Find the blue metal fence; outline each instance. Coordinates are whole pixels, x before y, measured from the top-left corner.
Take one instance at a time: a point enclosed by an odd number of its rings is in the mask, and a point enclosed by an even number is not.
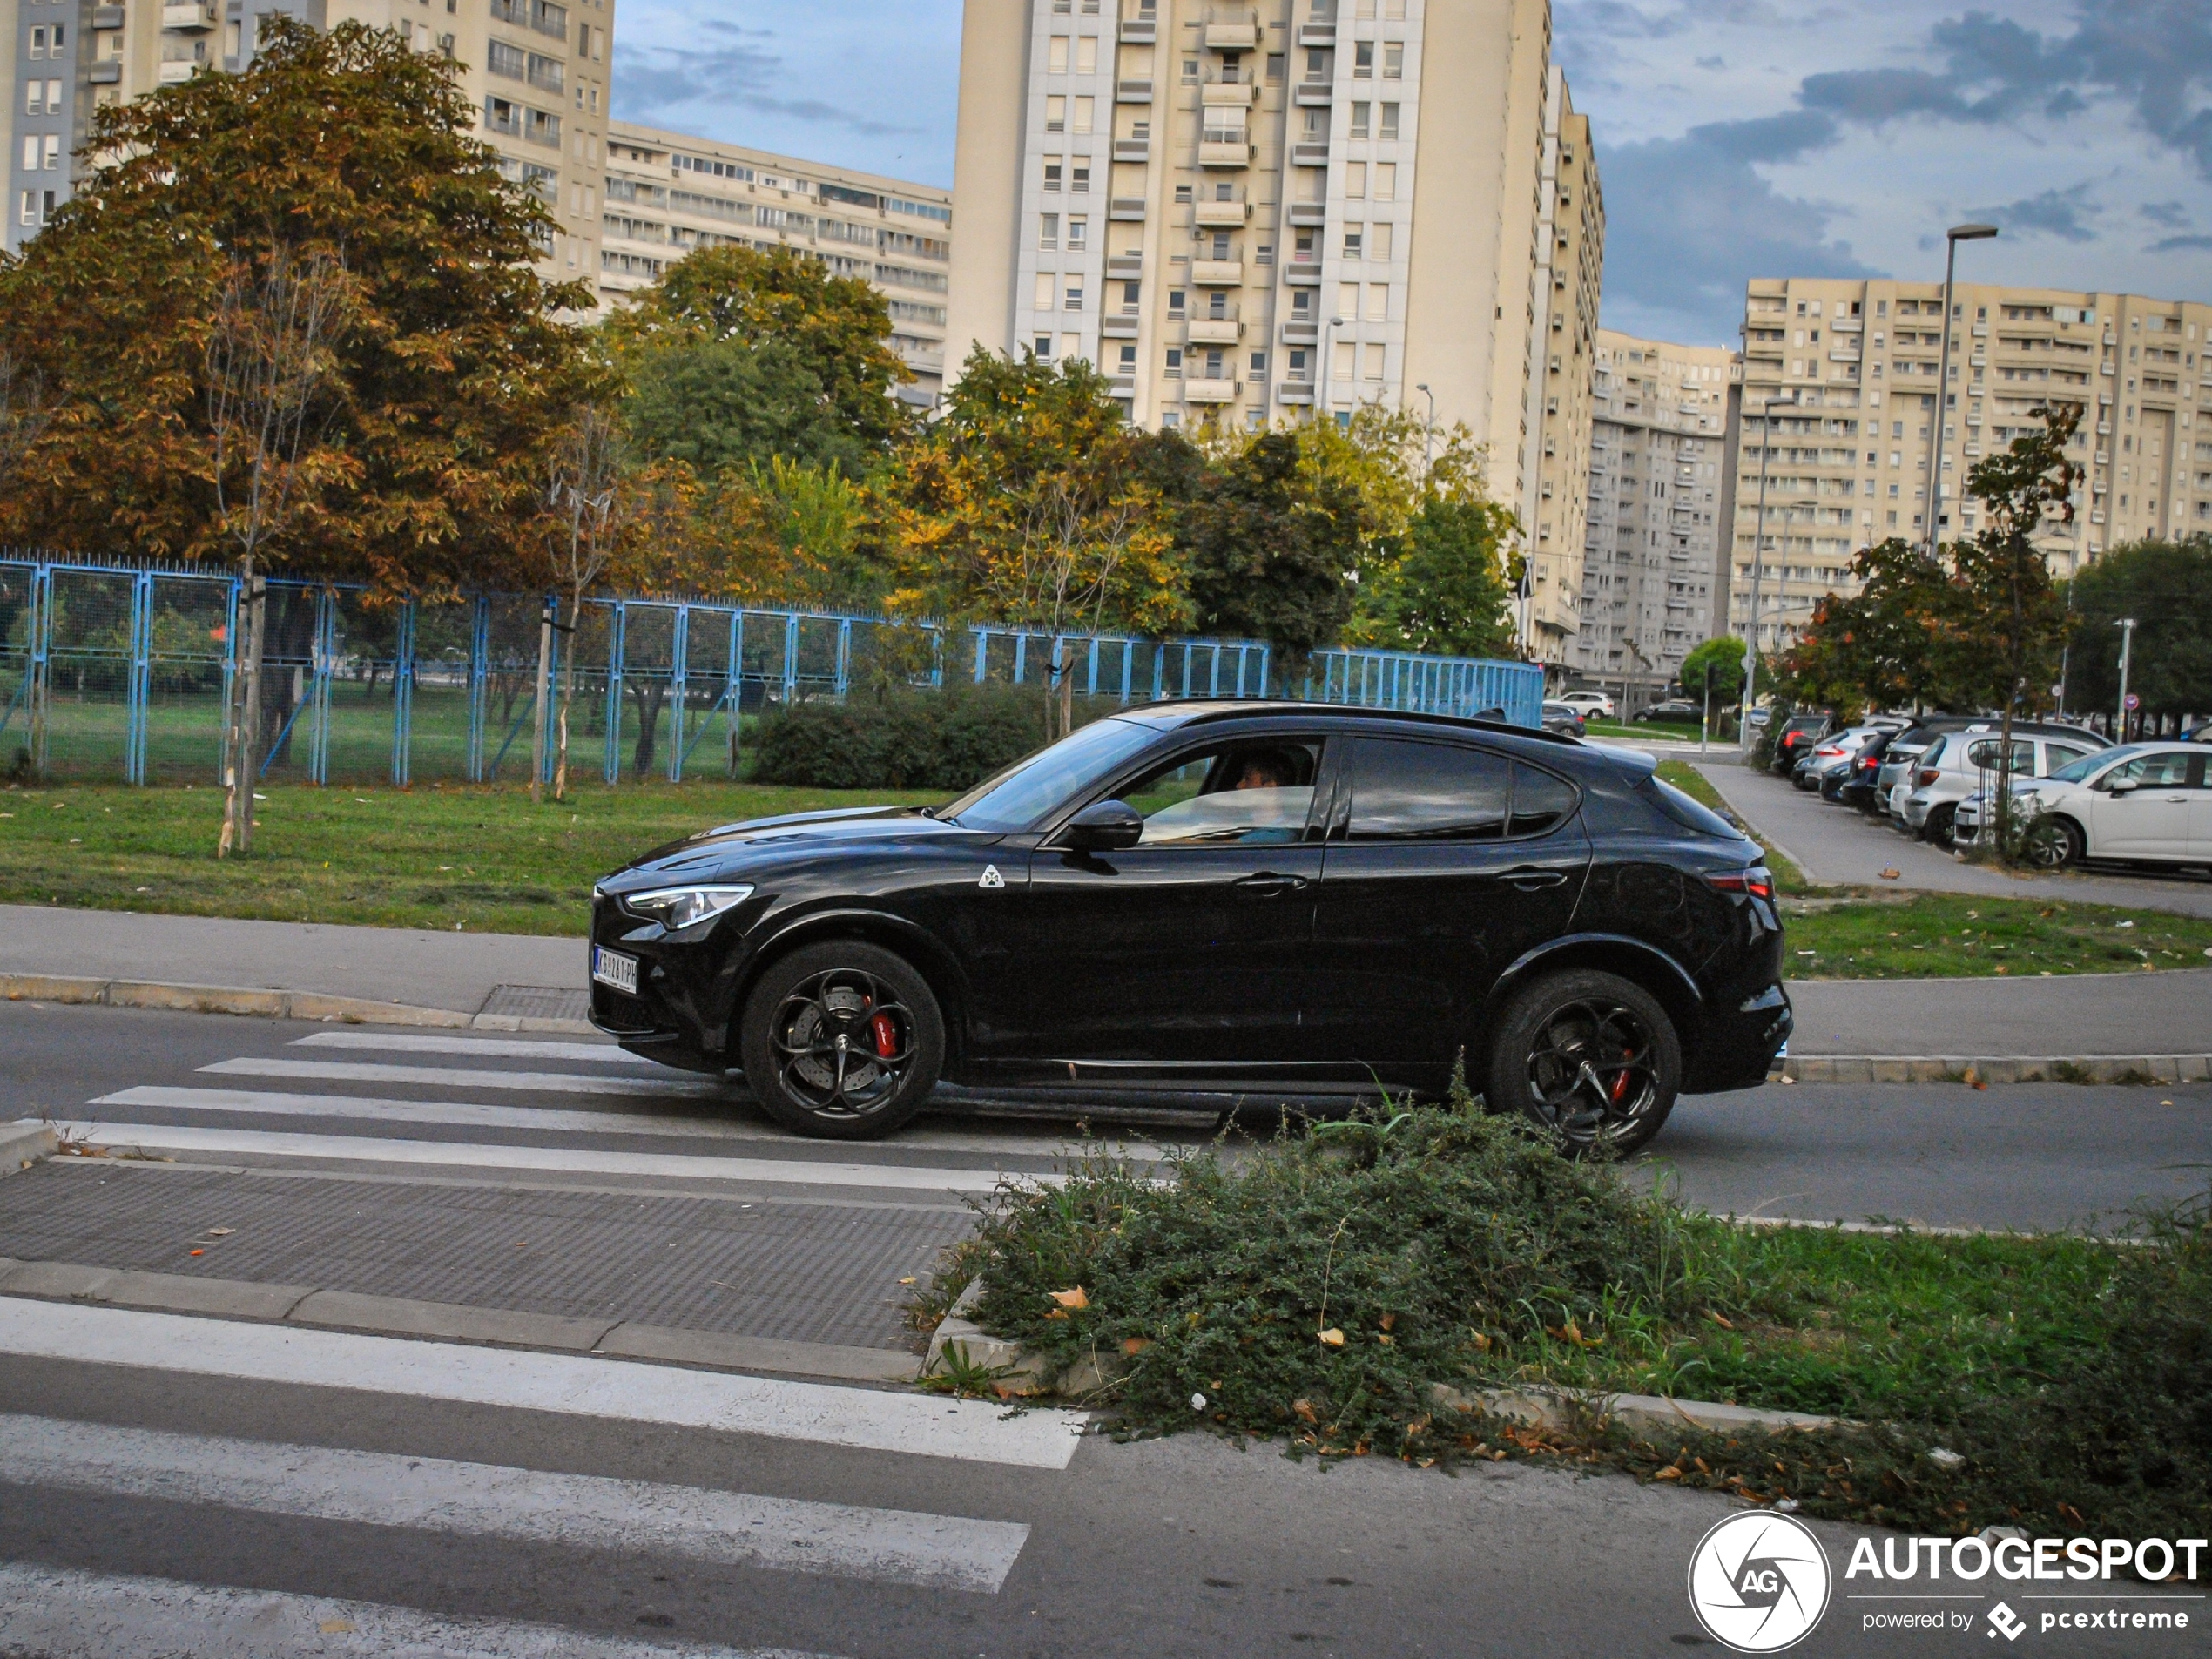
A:
[[[1265,698],[1465,715],[1496,712],[1522,726],[1540,724],[1542,672],[1532,664],[1357,649],[1316,651],[1289,685],[1264,642],[1044,632],[1014,627],[896,623],[875,617],[665,599],[604,597],[587,600],[572,631],[556,635],[555,685],[568,654],[577,668],[570,758],[593,752],[608,783],[651,773],[678,781],[701,767],[733,774],[745,712],[811,697],[845,698],[871,652],[902,642],[900,676],[941,686],[948,673],[984,682],[1054,685],[1056,659],[1082,696],[1129,704],[1185,698]],[[542,599],[529,595],[475,594],[448,602],[372,604],[356,586],[271,579],[263,661],[264,710],[273,732],[261,775],[300,780],[482,781],[528,773]],[[193,782],[222,775],[223,709],[235,674],[240,580],[226,570],[26,557],[0,557],[0,759],[25,749],[37,772]]]

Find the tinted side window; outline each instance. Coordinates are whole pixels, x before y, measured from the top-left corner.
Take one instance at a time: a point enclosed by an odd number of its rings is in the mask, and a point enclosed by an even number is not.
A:
[[[1554,775],[1521,762],[1514,765],[1514,788],[1508,833],[1516,837],[1546,833],[1561,825],[1575,810],[1578,797],[1574,786]]]
[[[1362,739],[1354,747],[1348,839],[1357,841],[1503,839],[1510,805],[1514,768],[1507,759],[1483,751],[1447,744]]]

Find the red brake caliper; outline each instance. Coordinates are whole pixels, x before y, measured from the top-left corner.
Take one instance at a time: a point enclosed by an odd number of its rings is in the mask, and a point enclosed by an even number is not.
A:
[[[1622,1056],[1623,1069],[1619,1074],[1610,1091],[1610,1099],[1617,1103],[1624,1096],[1629,1083],[1629,1076],[1624,1063],[1634,1059],[1633,1051],[1625,1051]]]
[[[897,1035],[894,1022],[888,1012],[878,1011],[872,1018],[870,1025],[878,1056],[887,1060],[895,1057],[897,1051]]]

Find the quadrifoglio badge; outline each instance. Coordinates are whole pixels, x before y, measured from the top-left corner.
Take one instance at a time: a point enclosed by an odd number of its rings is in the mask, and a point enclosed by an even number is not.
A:
[[[2007,1646],[2025,1635],[2135,1631],[2148,1638],[2189,1630],[2208,1540],[2037,1538],[2004,1527],[1960,1538],[1891,1534],[1858,1538],[1844,1575],[1844,1595],[1855,1604],[1861,1633],[1974,1632]],[[1811,1529],[1791,1517],[1764,1510],[1733,1514],[1707,1531],[1692,1554],[1688,1578],[1689,1600],[1701,1625],[1714,1640],[1741,1654],[1777,1654],[1798,1643],[1819,1624],[1835,1592],[1826,1552]],[[2000,1595],[2025,1604],[2017,1611]]]
[[[1807,1527],[1787,1516],[1760,1510],[1734,1514],[1709,1529],[1692,1554],[1689,1573],[1689,1600],[1701,1624],[1714,1639],[1738,1653],[1775,1654],[1793,1646],[1816,1628],[1831,1595],[1830,1567],[1823,1547]]]

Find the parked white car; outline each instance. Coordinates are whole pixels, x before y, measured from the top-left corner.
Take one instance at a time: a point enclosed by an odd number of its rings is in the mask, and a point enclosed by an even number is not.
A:
[[[2121,745],[2084,756],[2042,778],[2020,781],[2013,789],[2022,810],[2036,815],[2024,844],[2030,862],[2051,869],[2087,858],[2212,866],[2212,747],[2202,743],[2162,741]]]
[[[1574,706],[1586,719],[1595,718],[1612,719],[1616,708],[1614,700],[1602,691],[1586,690],[1567,691],[1554,700]]]
[[[1905,813],[1906,826],[1926,840],[1948,851],[1954,846],[1956,809],[1962,799],[1981,789],[1997,770],[2002,739],[1994,723],[1943,733],[1917,759],[1911,772]],[[2014,736],[2008,770],[2017,779],[2041,778],[2101,751],[2094,735],[2069,733],[2060,736],[2035,732]]]

